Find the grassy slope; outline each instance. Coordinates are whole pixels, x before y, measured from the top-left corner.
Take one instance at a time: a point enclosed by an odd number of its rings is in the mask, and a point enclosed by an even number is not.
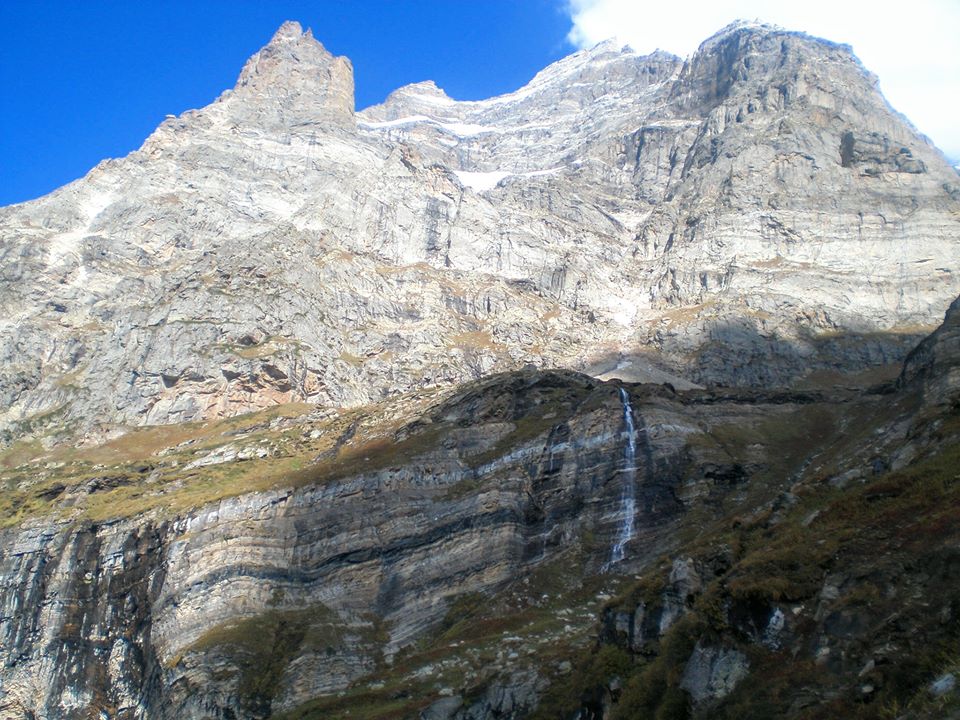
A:
[[[374,406],[342,411],[329,417],[313,418],[310,405],[290,404],[218,421],[138,428],[99,446],[75,448],[64,446],[47,449],[38,441],[16,443],[0,453],[0,529],[15,527],[26,522],[47,519],[102,521],[153,512],[171,515],[226,498],[252,492],[324,481],[391,461],[380,450],[394,445],[388,440],[404,420],[435,401],[440,393],[421,393]],[[227,448],[255,453],[250,459],[189,466]],[[406,413],[398,420],[394,408],[403,407]],[[397,457],[410,448],[400,446]]]
[[[958,699],[936,700],[923,688],[942,672],[960,666],[960,463],[960,420],[955,415],[940,427],[930,455],[902,470],[882,474],[841,490],[817,479],[803,484],[797,504],[779,517],[772,508],[746,518],[737,516],[695,538],[678,555],[704,559],[721,546],[732,555],[732,564],[709,581],[687,614],[645,655],[632,653],[617,644],[597,645],[581,656],[577,683],[553,686],[535,717],[562,717],[615,682],[613,718],[688,718],[693,714],[688,695],[679,687],[685,662],[697,640],[740,648],[750,659],[752,674],[708,714],[710,718],[863,718],[946,717]],[[792,635],[781,650],[769,650],[747,638],[733,617],[737,608],[776,607],[788,610]],[[654,604],[668,582],[665,567],[633,584],[611,607],[631,612],[641,600]],[[822,597],[821,592],[827,580],[840,583],[837,597]],[[832,653],[818,656],[817,650],[829,645]]]

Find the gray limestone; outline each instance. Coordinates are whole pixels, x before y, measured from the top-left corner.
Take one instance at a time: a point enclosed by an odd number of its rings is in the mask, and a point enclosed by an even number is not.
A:
[[[615,376],[630,357],[629,379],[680,378],[680,382],[776,386],[815,370],[849,370],[898,361],[959,292],[960,181],[939,151],[890,108],[848,47],[765,26],[737,25],[722,30],[686,61],[660,52],[645,57],[607,42],[553,64],[514,93],[482,101],[456,102],[429,81],[398,89],[384,104],[354,113],[350,61],[334,57],[295,23],[287,23],[244,67],[236,85],[207,107],[169,118],[129,157],[102,162],[83,178],[37,200],[0,209],[0,425],[6,441],[46,431],[112,433],[117,427],[207,419],[298,400],[330,407],[356,406],[417,387],[452,384],[525,364],[599,369]]]
[[[707,646],[699,641],[685,667],[680,686],[689,692],[695,704],[702,704],[721,699],[730,693],[742,679],[746,677],[749,671],[749,662],[742,652],[731,648]]]

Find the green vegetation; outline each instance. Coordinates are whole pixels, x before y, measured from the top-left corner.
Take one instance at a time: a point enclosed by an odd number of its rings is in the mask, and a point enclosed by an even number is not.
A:
[[[605,645],[583,653],[572,672],[551,686],[542,698],[536,710],[531,716],[531,720],[549,720],[567,716],[575,709],[592,693],[605,686],[614,678],[628,677],[633,670],[633,663],[629,654],[620,648],[610,645]]]
[[[560,682],[550,689],[539,717],[557,717],[577,707],[617,677],[622,688],[611,718],[688,718],[690,700],[678,686],[684,665],[697,639],[737,644],[738,630],[731,609],[793,604],[800,613],[790,622],[796,645],[806,649],[821,632],[820,623],[833,623],[832,639],[855,658],[870,658],[869,648],[896,647],[896,654],[886,663],[861,672],[866,660],[850,660],[851,668],[817,663],[808,648],[797,656],[752,642],[739,646],[749,656],[752,672],[709,716],[730,720],[760,720],[771,717],[834,718],[939,718],[957,705],[957,695],[935,699],[925,688],[936,677],[959,665],[960,625],[944,625],[930,608],[960,608],[960,588],[955,579],[960,523],[960,446],[956,416],[941,424],[933,454],[901,470],[886,473],[844,490],[815,479],[798,488],[798,503],[779,518],[771,507],[747,518],[738,517],[690,543],[688,550],[705,558],[719,545],[732,552],[732,565],[704,587],[691,610],[660,641],[645,649],[653,655],[632,655],[628,669],[610,663],[604,645],[581,656],[577,677],[591,677],[591,682]],[[632,583],[608,607],[629,614],[642,601],[650,611],[667,585],[668,565]],[[828,576],[841,583],[833,599],[817,600]],[[798,698],[809,698],[803,711],[796,710]]]
[[[905,717],[926,720],[941,720],[945,718],[954,718],[960,716],[960,692],[955,691],[938,697],[929,691],[929,685],[925,684],[910,696],[904,699],[892,699],[880,708],[879,717],[883,720],[894,720]],[[931,677],[938,678],[951,673],[960,683],[960,649],[941,662],[932,673]]]
[[[50,514],[97,521],[157,510],[176,512],[228,496],[264,489],[280,484],[303,465],[303,455],[314,448],[321,449],[332,442],[331,438],[304,439],[301,432],[290,429],[269,430],[271,422],[300,416],[310,408],[302,404],[292,404],[221,421],[140,428],[98,446],[78,449],[59,447],[47,451],[39,441],[15,444],[0,456],[0,527],[11,527],[26,520]],[[245,462],[235,461],[184,469],[192,462],[230,443],[237,447],[270,447],[271,457]],[[326,428],[336,428],[338,417],[326,422]]]
[[[658,655],[650,662],[641,665],[625,683],[621,696],[612,716],[612,720],[628,720],[639,717],[650,717],[659,720],[684,720],[689,716],[690,704],[688,694],[678,687],[685,664],[691,653],[702,628],[692,619],[684,618],[671,628],[661,641]]]
[[[341,649],[343,630],[338,617],[322,604],[308,608],[295,610],[272,610],[259,615],[213,628],[185,650],[183,655],[198,652],[226,655],[239,675],[238,692],[244,703],[252,708],[267,708],[279,689],[284,670],[294,657],[308,652],[332,654]]]

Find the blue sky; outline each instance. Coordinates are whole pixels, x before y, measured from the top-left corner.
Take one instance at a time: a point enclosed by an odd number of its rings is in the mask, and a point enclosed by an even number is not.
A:
[[[4,91],[0,117],[0,206],[37,197],[81,176],[103,158],[122,156],[137,148],[167,114],[204,106],[233,84],[245,60],[265,43],[284,20],[298,20],[335,54],[348,56],[354,63],[358,109],[383,100],[390,91],[410,82],[432,79],[457,99],[478,99],[517,89],[545,66],[576,49],[617,34],[643,53],[658,47],[685,56],[713,31],[737,17],[755,17],[851,44],[871,70],[878,73],[889,99],[954,158],[960,155],[960,0],[916,0],[896,13],[880,11],[883,0],[807,0],[802,4],[752,0],[689,0],[667,3],[636,0],[158,0],[149,3],[136,0],[0,0],[0,84]]]

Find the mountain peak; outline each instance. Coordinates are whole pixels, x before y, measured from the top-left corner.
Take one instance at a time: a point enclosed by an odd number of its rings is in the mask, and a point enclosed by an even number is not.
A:
[[[706,42],[739,32],[743,31],[758,32],[785,32],[784,28],[778,25],[757,20],[752,20],[740,18],[733,21],[726,25],[705,41]]]
[[[281,25],[268,43],[248,60],[240,74],[233,95],[261,107],[270,107],[281,115],[286,125],[312,124],[333,120],[338,124],[351,124],[354,106],[353,68],[348,58],[334,56],[296,21],[287,21]]]
[[[312,32],[308,29],[305,34],[299,22],[291,20],[287,20],[281,25],[270,40],[269,45],[279,44],[285,42],[296,41],[302,36],[312,37]]]
[[[283,83],[291,72],[298,74],[311,71],[306,68],[323,69],[336,59],[325,49],[321,43],[314,38],[310,29],[305,32],[297,21],[287,21],[281,25],[269,42],[249,59],[240,74],[237,85],[242,86],[247,85]]]
[[[730,23],[705,40],[698,48],[698,53],[703,53],[723,44],[734,38],[741,37],[788,36],[808,41],[820,46],[828,48],[839,49],[846,53],[852,54],[852,49],[849,45],[828,40],[800,31],[790,30],[775,24],[752,20],[739,19]]]
[[[391,98],[395,99],[406,96],[410,96],[442,103],[448,103],[453,101],[442,88],[441,88],[432,80],[427,80],[410,84],[393,91],[388,98],[388,102]]]
[[[281,401],[310,400],[340,407],[416,387],[426,371],[453,381],[529,359],[559,365],[621,343],[651,348],[698,383],[778,383],[801,372],[810,332],[925,324],[946,295],[960,295],[960,275],[954,271],[957,173],[894,115],[857,67],[807,35],[738,24],[720,34],[726,39],[686,62],[662,52],[642,56],[610,42],[558,60],[516,91],[484,100],[454,101],[430,80],[408,86],[354,118],[351,67],[291,21],[249,59],[236,87],[211,106],[167,120],[132,159],[111,164],[49,197],[0,214],[0,236],[20,238],[17,289],[0,292],[8,317],[27,312],[16,331],[47,357],[48,326],[69,319],[54,335],[57,358],[13,371],[19,344],[0,345],[0,432],[40,408],[45,412],[65,404],[62,376],[82,370],[102,399],[71,395],[70,416],[131,424],[201,419]],[[797,342],[761,369],[727,361],[720,351],[697,355],[717,328],[740,328],[740,308],[791,308],[743,335],[726,329],[719,347],[765,347],[774,330]],[[111,285],[119,261],[150,264],[149,286]],[[677,309],[698,308],[676,334],[661,333],[658,323]],[[66,337],[89,322],[83,358],[106,358],[84,365]],[[125,345],[124,327],[159,327],[150,341]],[[839,344],[825,362],[833,368],[862,359]],[[403,273],[381,283],[380,267],[414,267]],[[914,214],[913,198],[929,198],[929,214]],[[359,260],[333,264],[331,253],[343,250]],[[127,326],[99,320],[123,309]],[[185,322],[153,321],[153,307]],[[489,303],[470,299],[493,281]],[[901,184],[910,190],[905,200],[885,193]],[[841,283],[868,272],[866,288]],[[278,293],[263,301],[261,287],[274,283]],[[455,316],[447,316],[447,293],[455,293]],[[823,230],[825,202],[837,217]],[[902,299],[896,290],[907,282],[917,289]],[[209,287],[194,278],[216,268]],[[540,319],[556,311],[560,330]],[[862,267],[858,254],[882,259]]]
[[[615,37],[611,37],[606,39],[587,49],[587,55],[594,56],[607,53],[636,54],[635,48]]]

